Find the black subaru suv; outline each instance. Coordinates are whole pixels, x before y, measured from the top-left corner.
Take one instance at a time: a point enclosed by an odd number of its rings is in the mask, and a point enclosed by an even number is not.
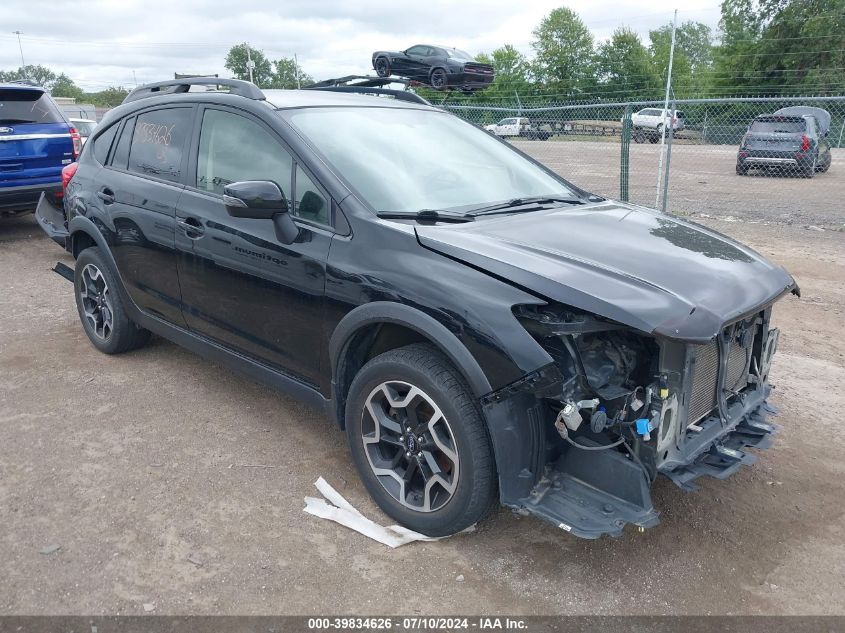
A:
[[[319,407],[347,433],[352,458],[368,491],[388,516],[428,536],[454,533],[480,520],[498,502],[585,538],[620,534],[626,522],[646,528],[659,522],[648,491],[660,473],[689,490],[701,474],[723,478],[754,459],[747,447],[766,447],[775,428],[766,421],[769,372],[779,335],[769,324],[774,301],[797,288],[790,274],[746,247],[706,228],[644,208],[602,199],[579,189],[506,143],[409,93],[353,87],[354,95],[335,90],[265,91],[236,80],[190,79],[141,86],[109,114],[86,144],[65,196],[64,216],[43,224],[77,259],[71,276],[82,326],[94,346],[111,355],[144,346],[152,331]],[[220,83],[229,92],[189,90],[193,84]]]

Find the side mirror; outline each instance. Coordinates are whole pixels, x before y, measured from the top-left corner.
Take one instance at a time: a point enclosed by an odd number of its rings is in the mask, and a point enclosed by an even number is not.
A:
[[[224,187],[223,201],[229,214],[234,217],[250,219],[272,219],[277,239],[284,244],[292,244],[299,235],[299,229],[290,215],[287,202],[278,186],[270,181],[243,181],[230,184]]]
[[[287,214],[289,209],[286,201],[280,189],[275,183],[268,181],[241,181],[224,186],[223,199],[227,212],[233,217],[253,219],[272,219],[275,215],[280,213]]]

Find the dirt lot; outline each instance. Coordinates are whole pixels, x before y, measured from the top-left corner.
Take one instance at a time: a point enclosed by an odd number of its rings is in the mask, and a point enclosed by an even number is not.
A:
[[[342,434],[312,411],[158,338],[144,350],[118,357],[103,356],[88,343],[79,324],[69,283],[49,270],[57,259],[71,264],[71,259],[43,236],[31,217],[0,221],[0,553],[4,574],[0,589],[0,614],[142,614],[147,603],[159,614],[402,613],[631,614],[845,613],[842,571],[845,567],[845,475],[842,412],[845,408],[845,233],[786,226],[707,220],[713,226],[746,241],[793,271],[803,290],[803,299],[788,297],[777,307],[776,320],[783,332],[773,375],[782,433],[758,464],[725,481],[706,480],[700,492],[684,493],[662,478],[653,493],[664,522],[643,534],[629,528],[621,539],[579,540],[547,524],[500,510],[473,534],[391,550],[346,529],[302,513],[303,497],[315,493],[312,484],[321,474],[370,517],[385,522],[357,481]]]
[[[735,174],[736,146],[678,144],[673,147],[670,165],[669,209],[686,215],[728,217],[834,228],[845,228],[845,149],[833,149],[832,166],[827,173],[818,173],[812,180],[797,177],[784,177],[782,173],[751,171],[746,177]],[[615,199],[619,197],[620,146],[618,142],[602,142],[598,141],[515,141],[514,145],[533,156],[577,185],[589,190]],[[659,145],[648,144],[631,144],[630,159],[629,200],[654,208],[659,154]]]

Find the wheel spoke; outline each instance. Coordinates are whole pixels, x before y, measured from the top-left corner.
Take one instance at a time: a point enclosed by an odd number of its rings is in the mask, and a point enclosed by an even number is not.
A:
[[[414,385],[399,381],[388,381],[373,389],[366,401],[362,415],[362,441],[371,469],[387,492],[406,507],[419,511],[428,512],[439,510],[451,499],[456,489],[459,471],[458,454],[453,433],[444,415],[431,397]]]

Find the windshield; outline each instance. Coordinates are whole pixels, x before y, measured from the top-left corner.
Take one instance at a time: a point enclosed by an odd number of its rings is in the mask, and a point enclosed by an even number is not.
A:
[[[750,131],[756,133],[770,134],[777,133],[803,133],[805,130],[805,123],[803,119],[794,119],[790,120],[778,119],[769,119],[765,120],[755,120],[750,127]]]
[[[38,90],[20,89],[0,89],[0,124],[27,123],[52,123],[63,122],[64,119],[48,95]]]
[[[310,108],[290,111],[289,120],[313,145],[322,156],[376,212],[414,212],[426,209],[448,209],[479,206],[517,198],[541,196],[558,196],[571,197],[575,195],[564,183],[489,134],[449,114],[434,110],[370,107],[344,107],[340,108]]]

